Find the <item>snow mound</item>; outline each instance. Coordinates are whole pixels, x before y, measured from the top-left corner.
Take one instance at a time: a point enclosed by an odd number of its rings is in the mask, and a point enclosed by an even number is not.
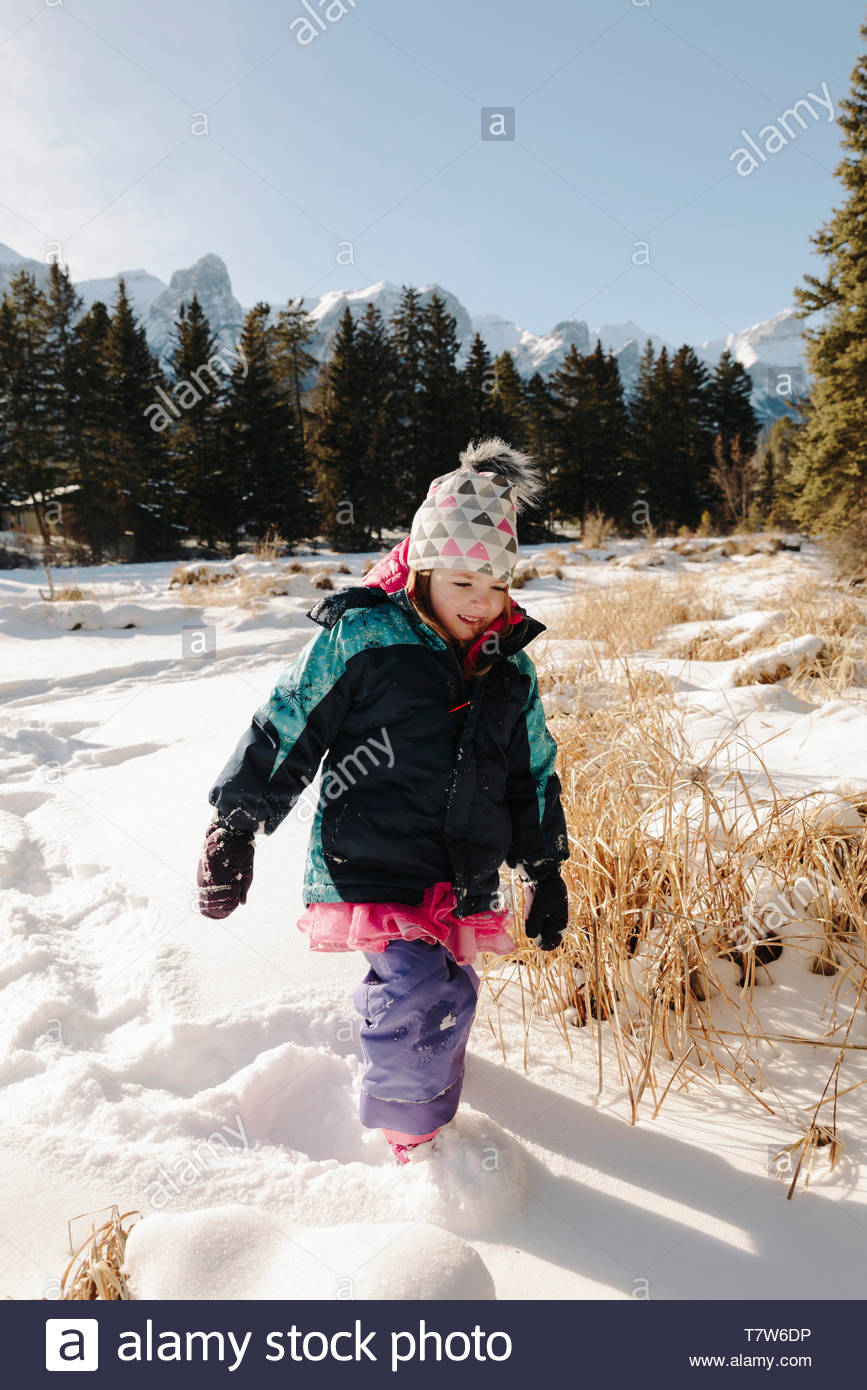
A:
[[[513,1218],[525,1200],[528,1185],[526,1159],[521,1145],[487,1117],[475,1112],[464,1102],[455,1119],[440,1131],[434,1141],[419,1148],[402,1174],[414,1200],[413,1208],[430,1221],[466,1235],[477,1235],[511,1214]]]
[[[22,629],[48,627],[65,631],[162,627],[169,625],[179,626],[192,621],[190,609],[180,606],[147,607],[141,604],[125,603],[103,608],[97,601],[49,601],[3,605],[0,609],[0,632],[7,632],[13,635]]]
[[[179,1215],[149,1214],[133,1228],[127,1243],[125,1265],[133,1299],[400,1299],[495,1300],[494,1281],[480,1256],[460,1237],[420,1220],[413,1222],[356,1223],[320,1228],[294,1225],[271,1214],[239,1203]]]
[[[755,651],[744,657],[735,674],[735,683],[744,683],[751,680],[779,681],[791,675],[818,656],[824,645],[824,639],[811,633],[795,639],[790,639],[774,647]]]

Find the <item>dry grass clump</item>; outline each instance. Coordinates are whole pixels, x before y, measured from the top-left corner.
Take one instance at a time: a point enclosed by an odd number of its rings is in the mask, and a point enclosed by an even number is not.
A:
[[[599,657],[619,657],[651,648],[655,639],[668,627],[688,621],[705,621],[723,616],[721,597],[707,590],[701,576],[677,574],[664,577],[620,574],[617,584],[581,589],[571,599],[560,604],[546,624],[550,638],[580,638],[593,644]]]
[[[516,566],[509,585],[510,591],[514,591],[523,588],[528,581],[539,577],[539,571],[537,567],[533,565]]]
[[[188,606],[229,607],[240,606],[256,614],[268,599],[285,596],[306,596],[312,589],[333,589],[334,585],[330,575],[336,570],[333,565],[322,563],[306,565],[294,560],[272,574],[252,574],[243,572],[232,566],[230,571],[214,573],[204,566],[175,570],[170,578],[170,587],[178,587],[181,604]],[[349,572],[344,565],[336,572]]]
[[[253,551],[255,558],[259,560],[274,560],[285,554],[288,546],[286,541],[274,527],[269,527],[264,536],[256,541]]]
[[[560,950],[545,956],[520,935],[513,956],[486,964],[486,979],[498,1010],[512,986],[519,991],[527,1046],[535,1019],[554,1020],[571,1049],[573,1026],[589,1027],[597,1054],[600,1094],[608,1065],[628,1094],[633,1122],[646,1095],[656,1116],[670,1090],[683,1091],[698,1080],[734,1081],[768,1114],[778,1113],[761,1092],[775,1091],[762,1072],[760,1045],[770,1041],[827,1048],[834,1066],[819,1105],[834,1104],[834,1118],[817,1114],[802,1139],[804,1156],[819,1144],[833,1159],[840,1150],[835,1117],[840,1066],[853,1019],[864,1011],[867,976],[867,841],[856,801],[834,804],[819,794],[782,798],[767,775],[768,795],[753,795],[736,763],[745,743],[741,732],[735,758],[723,741],[697,766],[682,733],[682,714],[658,672],[636,676],[605,663],[605,699],[595,698],[602,670],[585,661],[557,673],[575,684],[572,712],[553,719],[571,854],[563,869],[570,897],[570,929]],[[802,1036],[768,1038],[760,1016],[761,988],[773,984],[774,965],[784,951],[806,974],[828,978],[828,995],[820,1018],[806,1009]],[[605,593],[614,633],[598,635],[599,648],[623,648],[633,620],[616,609],[617,593]],[[523,890],[514,882],[516,918],[523,921]]]
[[[172,572],[169,579],[169,589],[190,587],[201,588],[207,586],[233,582],[239,576],[239,571],[234,565],[225,570],[214,570],[206,564],[200,565],[185,565],[176,567]]]
[[[602,548],[615,532],[614,522],[597,507],[590,512],[584,517],[580,543],[584,548],[595,549]]]
[[[702,535],[683,535],[679,533],[677,539],[665,542],[667,550],[684,558],[697,562],[702,562],[735,556],[753,557],[758,555],[771,556],[784,549],[798,549],[800,545],[771,534],[737,535],[715,539]]]
[[[243,576],[239,581],[234,601],[246,606],[250,600],[287,596],[298,593],[302,588],[302,584],[294,580],[291,575],[248,575]]]
[[[730,660],[768,642],[768,631],[739,634],[719,632],[709,627],[682,641],[672,641],[665,644],[665,655],[677,660],[710,662]]]
[[[141,1216],[138,1211],[129,1211],[121,1215],[117,1205],[104,1209],[110,1212],[109,1217],[97,1227],[92,1224],[90,1231],[82,1243],[76,1248],[72,1240],[72,1220],[79,1221],[82,1217],[72,1218],[68,1224],[69,1249],[72,1257],[62,1277],[59,1297],[63,1300],[129,1300],[130,1296],[123,1268],[127,1238],[132,1224],[130,1218]],[[90,1216],[101,1213],[85,1213]]]
[[[716,553],[729,557],[734,555],[749,556],[760,554],[773,554],[781,548],[781,541],[777,538],[772,537],[738,536],[727,537],[719,546]]]
[[[529,580],[544,577],[551,577],[561,580],[565,577],[560,565],[566,561],[561,552],[556,552],[561,558],[558,564],[553,559],[545,558],[555,553],[549,551],[537,557],[535,563],[519,563],[516,567],[509,585],[510,590],[522,589]]]
[[[867,673],[867,601],[836,592],[813,579],[786,593],[782,606],[774,601],[772,621],[739,634],[709,628],[679,643],[674,636],[665,646],[665,654],[677,659],[704,661],[727,661],[756,652],[768,651],[767,669],[756,675],[747,668],[735,678],[735,684],[768,683],[786,678],[789,689],[810,699],[836,697],[851,688],[864,686]],[[799,654],[792,650],[797,639],[815,635],[822,639],[815,652]]]
[[[845,1146],[837,1135],[835,1130],[814,1120],[800,1137],[788,1145],[783,1145],[774,1156],[777,1161],[785,1154],[791,1159],[798,1155],[789,1193],[790,1197],[806,1157],[807,1165],[804,1186],[808,1187],[816,1151],[820,1148],[827,1148],[828,1152],[829,1166],[832,1170]],[[790,1162],[786,1162],[784,1171],[790,1167]]]

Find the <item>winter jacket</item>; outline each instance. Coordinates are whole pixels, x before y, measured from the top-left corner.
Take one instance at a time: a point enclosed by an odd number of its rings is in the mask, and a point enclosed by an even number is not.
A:
[[[313,779],[325,753],[321,790],[314,813],[310,794],[304,799],[312,821],[303,881],[303,902],[420,902],[427,887],[444,880],[453,884],[459,918],[504,905],[498,893],[500,865],[521,865],[537,880],[554,875],[569,853],[560,782],[554,769],[557,746],[547,729],[533,662],[523,649],[545,626],[518,609],[511,625],[498,618],[499,647],[489,671],[467,683],[455,652],[416,612],[404,588],[379,586],[370,574],[364,584],[323,596],[306,614],[320,627],[281,675],[268,701],[258,711],[208,795],[219,819],[233,828],[273,833]]]

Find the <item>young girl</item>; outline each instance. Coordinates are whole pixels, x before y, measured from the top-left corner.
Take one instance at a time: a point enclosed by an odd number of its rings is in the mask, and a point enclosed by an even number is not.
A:
[[[542,951],[557,947],[567,926],[567,892],[559,870],[569,853],[554,740],[547,729],[533,662],[524,649],[545,628],[510,599],[508,589],[517,557],[516,515],[539,493],[539,474],[529,457],[494,437],[461,452],[459,469],[434,479],[406,537],[356,586],[325,596],[306,614],[319,626],[261,707],[208,795],[215,811],[198,868],[199,907],[208,918],[224,918],[245,900],[251,883],[255,834],[271,835],[296,803],[327,753],[302,882],[305,910],[297,923],[314,951],[362,951],[370,968],[353,996],[363,1020],[361,1124],[382,1130],[400,1163],[454,1117],[460,1099],[466,1045],[477,1002],[479,979],[471,965],[480,950],[508,955],[514,948],[498,876],[503,861],[518,871],[532,899],[524,930]]]

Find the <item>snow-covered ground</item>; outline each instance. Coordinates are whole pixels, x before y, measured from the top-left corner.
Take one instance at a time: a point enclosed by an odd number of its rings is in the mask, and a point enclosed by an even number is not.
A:
[[[632,1124],[612,1049],[598,1099],[595,1029],[572,1029],[572,1056],[551,1021],[534,1027],[526,1072],[520,999],[508,995],[495,1021],[485,990],[472,1034],[462,1110],[423,1158],[400,1170],[377,1133],[361,1129],[355,1116],[361,1056],[351,993],[365,966],[358,956],[312,954],[296,926],[309,821],[293,812],[274,836],[259,839],[249,902],[224,922],[207,921],[194,909],[195,868],[209,811],[207,790],[280,672],[315,629],[304,614],[318,596],[310,572],[294,576],[288,595],[261,600],[257,611],[232,605],[190,606],[168,584],[173,565],[139,565],[63,572],[86,596],[73,603],[44,603],[45,575],[17,570],[0,573],[0,698],[5,706],[0,743],[0,978],[3,1040],[0,1054],[0,1295],[55,1298],[66,1259],[67,1219],[113,1204],[144,1213],[127,1250],[136,1297],[644,1298],[863,1298],[867,1293],[863,1253],[867,1224],[867,1121],[861,1089],[842,1098],[836,1118],[847,1147],[832,1173],[820,1151],[808,1190],[786,1201],[787,1185],[768,1172],[768,1148],[793,1141],[820,1094],[833,1058],[821,1046],[767,1048],[765,1111],[733,1084],[697,1083]],[[778,685],[734,684],[743,662],[680,662],[646,652],[641,658],[675,680],[697,757],[737,723],[783,790],[823,790],[833,796],[867,792],[867,713],[859,691],[815,707]],[[799,578],[823,570],[815,547],[692,561],[668,551],[657,581],[694,569],[718,584],[731,630],[761,624]],[[544,622],[577,587],[622,584],[640,544],[618,541],[587,559],[571,555],[562,577],[531,580],[515,597]],[[768,1021],[782,1034],[816,1025],[830,985],[784,956],[766,974]],[[867,1027],[860,1017],[843,1070],[843,1088],[863,1079]],[[335,584],[358,582],[366,556],[298,556],[304,567],[347,564]],[[544,634],[529,651],[542,670],[558,650]],[[244,561],[251,578],[285,567]]]

